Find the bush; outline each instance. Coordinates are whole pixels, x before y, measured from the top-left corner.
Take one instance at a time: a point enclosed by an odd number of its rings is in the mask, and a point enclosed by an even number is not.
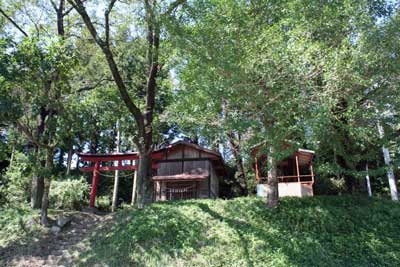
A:
[[[20,242],[26,239],[28,239],[34,235],[40,235],[42,230],[39,224],[32,224],[31,221],[38,222],[39,220],[39,214],[35,211],[31,209],[28,205],[19,205],[18,207],[14,207],[10,208],[0,209],[0,249],[6,247],[11,243]],[[0,266],[1,264],[1,258],[0,260]]]
[[[33,170],[32,159],[28,156],[20,152],[16,152],[14,158],[13,163],[7,169],[6,173],[2,177],[0,183],[0,206],[3,206],[7,204],[12,206],[23,203],[28,201],[30,195],[31,183],[31,178]]]
[[[50,191],[50,207],[58,209],[67,209],[74,210],[79,209],[83,206],[87,205],[89,196],[90,186],[82,176],[78,179],[74,178],[69,178],[65,180],[61,181],[52,181]]]
[[[104,196],[98,196],[96,199],[96,207],[100,210],[104,211],[108,211],[111,210],[112,200],[111,201],[111,196],[107,195],[102,195]]]
[[[328,177],[321,176],[316,179],[315,178],[314,190],[314,194],[319,195],[337,195],[345,192],[345,185],[344,178]]]

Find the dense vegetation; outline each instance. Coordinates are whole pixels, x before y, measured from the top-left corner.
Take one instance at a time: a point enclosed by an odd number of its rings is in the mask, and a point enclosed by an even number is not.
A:
[[[400,262],[400,248],[397,236],[400,230],[400,207],[392,202],[361,197],[334,197],[294,198],[284,198],[277,210],[265,210],[265,201],[257,198],[239,198],[232,200],[199,200],[154,204],[144,210],[138,211],[128,209],[120,211],[115,215],[115,221],[105,226],[84,243],[87,251],[79,256],[80,266],[93,266],[97,264],[111,266],[303,266],[398,266]]]

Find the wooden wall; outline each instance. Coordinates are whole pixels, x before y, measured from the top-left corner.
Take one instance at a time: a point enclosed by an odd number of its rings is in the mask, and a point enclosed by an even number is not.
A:
[[[213,198],[218,197],[219,189],[219,182],[218,177],[211,161],[209,158],[214,158],[215,156],[206,152],[202,151],[186,146],[178,146],[167,153],[159,163],[156,175],[163,176],[174,175],[184,173],[189,173],[195,169],[201,169],[209,172],[209,178],[203,180],[198,183],[199,198]],[[155,186],[156,191],[161,190],[165,187],[165,182],[158,182]],[[192,161],[189,159],[197,159]],[[163,198],[158,200],[164,200]]]

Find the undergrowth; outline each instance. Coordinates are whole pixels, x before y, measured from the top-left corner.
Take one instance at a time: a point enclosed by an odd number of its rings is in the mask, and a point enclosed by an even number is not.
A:
[[[94,232],[92,236],[84,242],[87,249],[85,253],[79,255],[77,264],[83,266],[165,266],[314,266],[400,266],[400,244],[399,240],[400,228],[400,208],[399,204],[384,200],[373,200],[360,197],[342,196],[323,196],[310,198],[283,198],[277,210],[268,210],[265,206],[264,200],[256,198],[239,198],[231,200],[196,200],[156,203],[142,210],[122,210],[117,213],[113,223],[106,225]]]

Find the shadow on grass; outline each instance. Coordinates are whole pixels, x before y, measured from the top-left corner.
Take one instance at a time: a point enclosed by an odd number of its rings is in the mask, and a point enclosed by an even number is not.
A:
[[[206,232],[207,226],[201,222],[180,212],[181,205],[169,205],[167,210],[165,205],[156,204],[141,210],[137,210],[133,211],[129,210],[119,212],[112,224],[105,225],[97,230],[87,242],[88,248],[85,253],[81,254],[79,262],[83,266],[92,266],[98,264],[106,266],[153,266],[160,262],[171,261],[193,252],[204,244],[200,241],[205,239],[204,235]]]
[[[400,266],[400,243],[396,239],[400,231],[400,206],[392,203],[352,197],[315,197],[302,199],[294,198],[283,199],[277,210],[268,210],[262,200],[254,198],[242,198],[226,201],[197,200],[154,204],[141,211],[123,211],[118,214],[114,223],[98,229],[87,243],[87,251],[79,256],[81,266],[157,266],[244,266],[248,267],[267,266]],[[237,265],[226,265],[229,260]],[[228,261],[223,257],[231,257]]]
[[[71,217],[72,221],[70,225],[66,226],[58,235],[54,234],[48,229],[43,228],[39,226],[34,227],[31,233],[25,232],[17,239],[10,243],[8,243],[6,247],[0,249],[0,266],[29,266],[26,264],[31,264],[35,266],[40,266],[44,261],[53,264],[59,264],[63,263],[67,266],[72,266],[72,259],[68,258],[65,258],[63,252],[67,249],[79,243],[82,237],[86,235],[87,225],[97,221],[97,216],[88,213],[70,212],[66,212],[65,214]],[[54,223],[55,214],[52,214],[53,219],[49,220]]]
[[[194,205],[217,220],[227,223],[239,236],[242,244],[243,254],[249,266],[400,266],[400,242],[395,241],[400,231],[400,227],[397,223],[400,219],[400,209],[399,205],[381,200],[372,200],[365,198],[344,196],[340,198],[336,197],[308,198],[303,199],[293,198],[284,199],[277,210],[267,210],[263,201],[254,200],[242,201],[231,201],[238,204],[226,204],[218,212],[206,203],[193,202],[184,204]],[[283,258],[275,263],[271,262],[265,262],[266,258],[261,257],[262,252],[282,254]],[[254,244],[257,240],[265,243],[261,251],[254,250]]]

